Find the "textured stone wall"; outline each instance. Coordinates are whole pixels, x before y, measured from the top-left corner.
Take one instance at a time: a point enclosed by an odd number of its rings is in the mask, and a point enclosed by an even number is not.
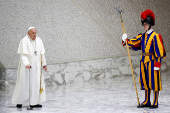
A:
[[[37,35],[43,39],[46,51],[46,56],[48,67],[48,72],[45,72],[45,76],[46,86],[55,86],[63,84],[79,83],[95,81],[101,81],[106,82],[110,81],[115,77],[119,77],[131,75],[130,65],[127,56],[126,47],[122,47],[121,42],[121,37],[123,33],[119,15],[115,9],[118,7],[118,0],[1,0],[0,3],[0,43],[0,89],[3,90],[11,85],[15,85],[18,64],[20,56],[17,53],[18,45],[20,41],[27,33],[27,27],[34,26],[38,29]],[[170,0],[119,0],[120,7],[124,12],[122,15],[126,32],[129,38],[131,38],[139,33],[144,31],[141,25],[140,16],[141,12],[149,8],[155,13],[156,19],[154,30],[162,35],[166,51],[170,51],[169,21],[170,15],[169,8]],[[138,52],[130,51],[130,55],[137,55],[132,57],[135,76],[139,75],[139,55],[141,51]],[[162,64],[162,71],[167,72],[170,64],[169,58],[166,58]]]
[[[34,26],[38,29],[37,35],[42,38],[45,46],[46,52],[47,63],[51,65],[58,63],[61,63],[77,61],[83,61],[97,59],[102,59],[111,58],[119,56],[127,56],[126,48],[122,47],[121,42],[121,37],[123,33],[119,15],[115,10],[118,6],[118,0],[1,0],[0,3],[0,41],[0,61],[4,66],[6,68],[17,68],[19,60],[19,56],[17,53],[18,45],[20,41],[26,34],[29,26]],[[124,11],[123,16],[125,27],[127,33],[129,38],[131,38],[136,35],[140,32],[144,32],[142,25],[141,27],[140,16],[141,12],[149,8],[155,12],[156,20],[156,24],[154,30],[158,33],[162,34],[165,45],[166,50],[170,50],[169,46],[170,42],[169,31],[170,6],[169,8],[170,0],[119,0],[120,7]],[[131,54],[137,54],[141,52],[131,52]]]
[[[1,62],[0,63],[0,80],[5,80],[6,76],[6,70],[4,66],[3,66]]]
[[[1,62],[0,63],[0,90],[6,90],[4,89],[9,87],[7,86],[9,86],[7,81],[6,80],[6,70],[4,66],[3,66]],[[12,76],[17,76],[15,74]]]
[[[111,58],[95,60],[78,62],[66,63],[60,64],[48,65],[48,71],[46,72],[43,71],[45,75],[45,81],[46,87],[53,87],[55,88],[60,85],[71,84],[78,84],[76,85],[82,84],[85,82],[101,82],[105,84],[109,84],[116,78],[120,78],[120,80],[127,76],[131,77],[132,75],[131,69],[128,57],[119,57],[115,58]],[[7,80],[0,83],[0,88],[3,89],[15,85],[17,76],[17,69],[9,69],[5,71],[7,74],[6,79]],[[137,83],[139,82],[140,66],[139,64],[140,60],[140,55],[136,56],[132,56],[131,58],[132,60],[132,64],[136,81]],[[168,76],[170,72],[170,52],[167,53],[167,58],[166,58],[162,60],[161,71],[161,75],[164,76]],[[128,81],[133,83],[133,78],[132,81]]]

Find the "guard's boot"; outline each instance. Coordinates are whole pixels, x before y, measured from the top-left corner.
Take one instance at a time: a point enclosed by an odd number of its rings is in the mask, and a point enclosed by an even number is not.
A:
[[[158,108],[158,97],[159,91],[154,91],[154,98],[153,103],[150,107],[150,109],[153,109]]]
[[[41,104],[37,104],[36,106],[35,104],[35,107],[40,108],[43,106]]]
[[[146,90],[145,91],[145,101],[142,103],[140,103],[142,104],[136,107],[139,108],[150,107],[151,106],[150,97],[150,89]]]
[[[16,107],[18,108],[22,108],[22,104],[17,104]]]
[[[30,105],[30,108],[34,108],[36,106],[34,105]]]

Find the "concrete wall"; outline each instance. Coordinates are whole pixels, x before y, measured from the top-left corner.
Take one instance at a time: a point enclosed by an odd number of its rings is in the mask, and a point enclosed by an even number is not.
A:
[[[0,63],[0,80],[5,80],[6,78],[6,70],[4,66],[3,66],[1,62]]]
[[[119,57],[115,58],[111,58],[94,60],[77,62],[71,63],[65,63],[52,65],[48,65],[48,70],[47,72],[43,71],[43,72],[45,76],[45,83],[46,87],[55,88],[56,88],[61,85],[70,84],[79,85],[85,83],[95,83],[97,82],[105,84],[112,84],[112,83],[115,79],[119,80],[123,80],[127,78],[127,77],[131,77],[132,78],[130,82],[134,83],[133,82],[132,73],[128,57]],[[10,86],[15,86],[17,76],[17,69],[7,69],[6,71],[7,75],[5,81],[0,81],[0,90],[10,89],[12,87]],[[167,58],[162,60],[161,69],[161,76],[165,78],[169,76],[170,70],[170,52],[167,53]],[[140,59],[140,55],[136,55],[138,56],[133,56],[131,57],[134,74],[136,82],[137,83],[139,82],[140,68],[140,63],[139,65]]]
[[[1,62],[0,63],[0,90],[5,90],[5,88],[8,88],[8,81],[6,81],[6,70],[4,66],[3,66]],[[12,76],[17,76],[15,74]]]
[[[96,59],[107,58],[111,58],[119,56],[127,56],[126,49],[122,47],[121,42],[121,37],[123,33],[119,15],[115,10],[118,6],[118,0],[0,0],[0,26],[0,62],[8,69],[13,68],[17,68],[19,60],[19,56],[17,52],[18,45],[20,41],[26,34],[28,26],[35,26],[38,31],[37,35],[42,38],[46,49],[46,53],[47,63],[50,65],[54,65],[58,63],[70,62]],[[142,25],[141,27],[140,16],[141,12],[149,8],[152,9],[155,14],[156,18],[156,24],[154,30],[158,33],[162,34],[165,45],[166,50],[170,51],[170,42],[169,29],[170,27],[169,22],[170,14],[169,10],[170,0],[119,0],[120,7],[124,11],[123,16],[125,27],[128,37],[132,37],[136,35],[140,32],[144,32]],[[131,52],[131,54],[138,54],[142,52]]]
[[[104,80],[110,80],[115,77],[119,77],[129,75],[131,74],[129,63],[126,50],[126,47],[122,47],[121,42],[121,37],[123,33],[119,15],[115,9],[119,4],[121,9],[125,12],[123,14],[124,26],[129,38],[131,38],[144,31],[141,25],[140,15],[142,11],[150,8],[155,13],[156,19],[154,30],[162,35],[166,51],[170,50],[170,37],[169,32],[170,26],[169,22],[170,14],[170,0],[118,0],[107,0],[1,0],[0,3],[0,43],[0,91],[11,85],[15,85],[19,56],[17,53],[18,45],[20,41],[27,33],[27,27],[34,26],[38,29],[37,35],[43,39],[46,51],[46,57],[48,65],[48,72],[45,72],[45,80],[47,86],[52,86],[73,83],[79,82],[78,83]],[[130,51],[130,54],[135,56],[132,57],[135,76],[137,76],[139,72],[139,55],[141,51],[138,52]],[[167,73],[168,71],[170,62],[169,57],[162,62],[162,71]],[[167,56],[170,56],[168,52]]]

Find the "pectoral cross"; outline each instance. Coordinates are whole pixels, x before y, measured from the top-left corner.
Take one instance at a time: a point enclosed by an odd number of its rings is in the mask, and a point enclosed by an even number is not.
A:
[[[33,52],[36,54],[34,55],[37,55],[37,51]]]

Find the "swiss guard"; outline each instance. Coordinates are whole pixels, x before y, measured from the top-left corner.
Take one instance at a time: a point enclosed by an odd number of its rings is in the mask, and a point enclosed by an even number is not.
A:
[[[140,61],[140,73],[139,82],[141,89],[141,90],[145,90],[145,100],[138,106],[136,107],[141,108],[148,107],[152,109],[153,108],[158,108],[158,95],[160,90],[161,92],[162,88],[161,76],[160,74],[161,60],[166,57],[166,54],[164,46],[162,37],[161,35],[156,33],[152,28],[155,24],[155,16],[153,12],[149,9],[148,9],[141,13],[141,22],[143,27],[144,25],[144,29],[146,32],[142,34],[140,34],[132,39],[128,39],[127,36],[127,34],[123,34],[122,38],[122,42],[124,46],[126,43],[125,41],[127,40],[127,44],[129,45],[129,48],[135,51],[140,50],[142,50],[142,55]],[[151,104],[150,100],[150,96],[151,90],[153,90],[154,96],[153,103]]]

